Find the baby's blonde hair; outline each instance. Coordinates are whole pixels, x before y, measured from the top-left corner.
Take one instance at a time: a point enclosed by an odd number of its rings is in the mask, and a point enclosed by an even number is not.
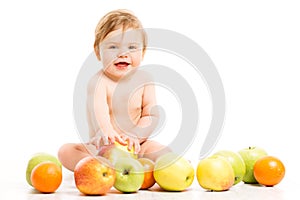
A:
[[[96,27],[95,33],[94,50],[97,57],[100,61],[99,43],[101,43],[109,33],[116,30],[120,28],[124,31],[131,28],[134,29],[141,29],[143,38],[143,53],[145,52],[147,45],[147,36],[140,21],[133,13],[128,10],[123,9],[119,9],[110,12],[103,16],[98,23]]]

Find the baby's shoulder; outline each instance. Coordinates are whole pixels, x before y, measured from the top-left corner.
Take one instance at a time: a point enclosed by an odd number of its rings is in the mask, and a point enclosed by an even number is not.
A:
[[[100,71],[98,72],[91,77],[89,81],[87,86],[88,88],[88,90],[94,90],[96,86],[97,88],[99,84],[104,85],[106,84],[104,83],[108,82],[104,79],[106,79],[106,75],[105,77],[102,71]]]
[[[154,80],[152,73],[148,72],[150,71],[142,70],[138,70],[136,75],[135,77],[143,82],[147,83],[149,82],[153,82]]]

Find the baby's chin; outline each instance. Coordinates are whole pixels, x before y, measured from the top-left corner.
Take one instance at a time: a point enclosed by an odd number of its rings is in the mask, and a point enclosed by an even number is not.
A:
[[[119,70],[116,66],[113,65],[106,68],[103,68],[102,70],[105,76],[110,79],[115,81],[126,80],[132,76],[138,71],[138,67],[135,67],[131,65],[128,65],[128,67],[126,67],[126,69]]]

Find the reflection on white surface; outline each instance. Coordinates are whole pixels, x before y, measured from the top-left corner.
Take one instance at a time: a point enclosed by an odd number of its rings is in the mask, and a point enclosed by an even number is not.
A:
[[[249,185],[241,184],[231,188],[230,190],[222,192],[213,192],[205,191],[199,187],[196,181],[191,188],[186,191],[180,192],[167,192],[162,190],[156,185],[150,190],[141,190],[136,193],[126,194],[121,193],[113,189],[110,192],[103,196],[86,196],[80,193],[75,187],[71,188],[65,188],[68,183],[65,182],[63,187],[60,188],[56,193],[50,194],[42,194],[35,192],[31,192],[34,190],[24,190],[23,192],[26,196],[26,200],[59,200],[66,199],[79,200],[92,199],[92,198],[113,200],[140,199],[146,200],[149,199],[176,199],[180,200],[187,199],[226,200],[240,199],[239,200],[247,199],[280,200],[288,199],[292,198],[292,193],[287,194],[288,192],[284,190],[280,187],[266,187]],[[14,195],[17,193],[12,193],[9,197],[13,199],[18,199],[22,196]]]
[[[67,173],[60,188],[55,193],[49,194],[41,194],[23,182],[17,181],[6,184],[6,191],[1,192],[0,199],[15,199],[38,200],[71,200],[100,199],[116,200],[137,199],[141,199],[145,200],[150,199],[177,199],[181,200],[186,199],[225,200],[239,199],[240,200],[254,199],[273,200],[281,200],[292,199],[295,194],[297,186],[293,184],[291,186],[286,182],[273,187],[266,187],[255,185],[248,185],[241,183],[231,188],[230,190],[222,192],[211,192],[203,190],[198,184],[196,178],[193,184],[188,190],[181,192],[167,192],[162,190],[158,185],[154,185],[150,190],[141,190],[136,193],[124,194],[112,188],[110,192],[103,196],[86,196],[80,193],[76,188],[71,173]]]

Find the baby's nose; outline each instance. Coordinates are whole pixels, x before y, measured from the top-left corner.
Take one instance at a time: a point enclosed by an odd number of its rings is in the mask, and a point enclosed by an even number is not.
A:
[[[120,51],[118,53],[118,57],[123,57],[121,58],[127,57],[129,52],[128,49],[122,48],[120,48]]]

